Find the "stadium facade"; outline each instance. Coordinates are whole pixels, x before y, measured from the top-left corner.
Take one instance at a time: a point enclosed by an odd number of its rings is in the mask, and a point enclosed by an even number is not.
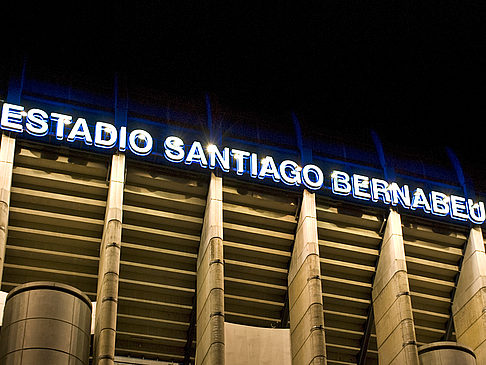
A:
[[[93,364],[147,364],[162,363],[231,364],[260,363],[297,364],[418,364],[419,347],[441,341],[455,341],[473,350],[479,364],[486,363],[485,301],[486,259],[482,229],[485,213],[481,194],[468,187],[455,154],[449,150],[449,164],[429,167],[421,161],[401,159],[387,152],[377,134],[370,135],[371,147],[350,146],[316,136],[305,138],[295,115],[289,132],[215,116],[208,97],[200,107],[136,92],[128,94],[118,84],[97,88],[92,85],[56,83],[25,67],[22,72],[12,74],[2,106],[0,158],[1,210],[1,290],[8,292],[26,282],[47,281],[70,285],[84,292],[96,306],[91,344]]]

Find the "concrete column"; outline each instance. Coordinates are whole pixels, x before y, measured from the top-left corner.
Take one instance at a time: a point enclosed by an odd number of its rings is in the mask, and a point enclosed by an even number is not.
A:
[[[2,134],[0,150],[0,284],[2,283],[4,263],[7,239],[8,221],[12,178],[13,164],[15,149],[15,138]]]
[[[419,365],[419,361],[412,310],[402,231],[400,215],[396,211],[390,210],[383,239],[382,245],[372,292],[372,296],[377,340],[379,361],[380,365],[396,364],[401,365]]]
[[[197,317],[196,336],[197,340],[196,347],[196,365],[225,365],[224,318],[224,275],[223,252],[223,223],[222,178],[212,173],[208,193],[197,263]]]
[[[452,310],[457,342],[471,348],[475,353],[477,357],[477,364],[480,365],[486,364],[486,256],[481,227],[475,227],[471,229],[463,259],[462,267],[453,301]]]
[[[122,154],[117,154],[112,157],[108,196],[106,208],[104,228],[100,250],[100,254],[97,295],[97,302],[95,320],[94,347],[94,365],[114,365],[118,293],[120,258],[122,227],[122,211],[125,169],[125,156]]]
[[[326,356],[322,294],[320,271],[320,262],[318,242],[316,207],[314,194],[304,190],[296,235],[288,275],[289,306],[291,341],[292,365],[326,364]]]

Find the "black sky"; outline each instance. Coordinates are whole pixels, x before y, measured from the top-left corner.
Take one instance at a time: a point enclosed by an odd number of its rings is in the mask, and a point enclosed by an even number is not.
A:
[[[331,0],[312,5],[302,1],[286,2],[187,2],[144,1],[119,3],[96,7],[84,2],[75,8],[66,9],[62,17],[46,12],[42,4],[23,12],[23,20],[7,32],[31,59],[56,68],[64,67],[87,77],[101,77],[116,70],[126,75],[131,83],[158,90],[196,97],[205,93],[213,94],[221,103],[237,109],[277,116],[295,112],[307,127],[353,135],[357,129],[375,128],[384,139],[395,139],[404,146],[417,146],[426,152],[429,145],[450,145],[466,164],[473,161],[478,170],[485,170],[477,156],[484,153],[486,103],[485,78],[486,62],[486,6],[483,1],[393,1]]]

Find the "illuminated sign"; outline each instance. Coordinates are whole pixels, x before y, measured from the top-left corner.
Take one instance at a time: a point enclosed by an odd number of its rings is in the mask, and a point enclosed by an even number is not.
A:
[[[484,203],[457,195],[448,195],[438,191],[432,191],[427,195],[420,186],[412,191],[408,185],[401,185],[381,179],[360,174],[352,174],[336,170],[331,173],[328,182],[320,166],[313,164],[302,166],[292,160],[277,161],[271,156],[260,157],[257,153],[228,147],[220,148],[213,144],[204,147],[200,141],[195,140],[188,144],[178,136],[167,136],[163,142],[163,151],[159,151],[169,163],[191,165],[196,164],[205,169],[214,169],[218,168],[224,172],[232,171],[240,176],[245,174],[252,178],[261,180],[271,179],[276,183],[282,183],[289,186],[304,186],[310,190],[317,191],[329,185],[332,193],[336,195],[349,196],[356,199],[393,206],[399,206],[412,211],[419,211],[438,216],[448,216],[456,220],[464,221],[468,220],[476,224],[482,224],[486,218]],[[110,123],[98,122],[90,129],[85,118],[78,118],[74,121],[72,116],[56,113],[49,114],[37,108],[26,111],[23,106],[5,103],[2,108],[1,129],[18,133],[25,133],[35,137],[41,137],[52,134],[57,140],[71,142],[79,141],[87,145],[107,149],[129,150],[138,156],[146,156],[152,153],[155,141],[150,133],[142,129],[128,130],[123,126],[118,129]]]

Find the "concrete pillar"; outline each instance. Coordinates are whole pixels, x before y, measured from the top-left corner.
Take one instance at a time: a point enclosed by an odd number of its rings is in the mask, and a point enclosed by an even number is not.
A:
[[[322,294],[320,274],[320,262],[318,242],[315,198],[314,194],[304,190],[299,218],[288,276],[289,306],[291,341],[292,365],[326,364],[326,356]]]
[[[104,229],[101,243],[98,279],[96,314],[95,317],[94,350],[94,365],[114,365],[118,293],[120,258],[122,227],[122,211],[125,169],[125,156],[122,154],[117,154],[112,157],[108,196],[105,215]]]
[[[224,316],[224,275],[223,252],[223,223],[222,178],[212,173],[208,193],[197,263],[197,317],[196,336],[197,340],[196,347],[196,365],[225,365]]]
[[[418,365],[419,363],[409,286],[400,215],[396,211],[390,210],[383,239],[382,245],[372,292],[373,308],[374,312],[379,361],[380,365],[396,364],[405,365]]]
[[[477,357],[477,364],[480,365],[486,364],[486,258],[484,242],[481,227],[475,227],[471,229],[463,259],[462,267],[453,301],[452,310],[457,342],[465,345],[471,348],[475,353]]]
[[[7,239],[7,235],[9,211],[13,165],[15,149],[15,138],[2,134],[0,150],[0,284],[2,283],[4,263]]]

